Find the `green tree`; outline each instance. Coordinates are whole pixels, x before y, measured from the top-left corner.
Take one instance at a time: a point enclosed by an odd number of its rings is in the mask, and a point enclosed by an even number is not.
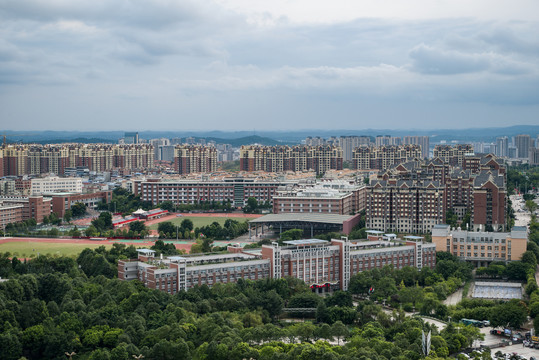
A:
[[[513,328],[520,328],[522,324],[526,321],[528,313],[526,308],[524,304],[519,300],[513,299],[508,302],[501,304],[496,307],[496,310],[491,312],[490,322],[493,327],[504,326],[508,324]]]
[[[162,222],[158,224],[158,232],[161,233],[165,234],[165,236],[170,236],[171,238],[173,233],[175,238],[177,229],[176,228],[172,222],[166,221],[168,222]]]
[[[129,223],[129,228],[132,232],[140,234],[141,232],[146,231],[146,226],[144,222],[140,221],[136,221]]]
[[[291,229],[281,233],[281,240],[297,240],[302,239],[303,235],[303,230],[299,229]]]
[[[73,217],[80,217],[85,215],[87,211],[87,208],[85,204],[80,202],[78,202],[73,205],[72,205],[70,210],[71,210]]]
[[[331,327],[331,332],[333,336],[337,338],[338,341],[338,345],[340,345],[340,339],[349,335],[349,331],[347,326],[345,325],[340,321],[336,321]]]
[[[534,214],[535,210],[537,210],[537,205],[534,200],[526,200],[525,205],[526,209],[531,213],[529,214]]]
[[[173,205],[172,201],[165,201],[161,203],[160,202],[159,207],[163,210],[168,210],[166,211],[172,212],[174,209],[174,203]]]
[[[84,231],[85,235],[89,237],[96,236],[98,233],[97,229],[92,225],[91,225]]]
[[[70,222],[73,216],[72,215],[72,211],[68,209],[68,210],[65,211],[64,216],[64,221],[68,223]]]
[[[509,279],[516,280],[526,280],[527,276],[527,272],[529,268],[529,265],[523,262],[519,261],[514,261],[509,263],[506,267],[505,274]]]
[[[193,220],[187,219],[183,219],[180,227],[186,230],[191,231],[194,229],[194,225],[192,221]]]

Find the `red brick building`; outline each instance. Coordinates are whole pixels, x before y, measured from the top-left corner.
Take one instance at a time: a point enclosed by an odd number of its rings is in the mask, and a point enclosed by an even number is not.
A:
[[[123,280],[139,279],[148,288],[157,289],[173,294],[197,285],[206,285],[211,286],[218,283],[236,282],[240,279],[258,280],[271,278],[278,279],[290,276],[300,279],[310,285],[314,292],[327,292],[340,289],[347,291],[351,276],[363,271],[390,265],[398,269],[408,266],[419,268],[426,267],[435,268],[435,245],[422,242],[420,238],[390,241],[369,241],[351,242],[346,238],[328,241],[316,239],[285,241],[284,247],[274,243],[270,246],[263,245],[261,253],[238,252],[236,246],[227,254],[183,256],[174,256],[166,258],[155,258],[153,250],[139,249],[139,257],[135,260],[118,260],[118,279]]]
[[[65,211],[71,208],[75,204],[80,202],[85,204],[89,208],[93,208],[102,201],[109,203],[112,199],[112,191],[104,191],[100,192],[85,194],[61,193],[55,194],[49,194],[52,198],[52,211],[58,215],[59,217],[63,217],[65,215]]]

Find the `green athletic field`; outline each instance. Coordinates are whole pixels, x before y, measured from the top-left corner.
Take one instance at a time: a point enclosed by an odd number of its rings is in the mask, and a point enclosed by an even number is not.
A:
[[[180,217],[177,217],[171,220],[166,220],[172,222],[176,226],[180,226],[182,221],[185,219],[189,219],[193,222],[194,228],[210,225],[214,222],[218,222],[223,226],[226,220],[229,219],[236,220],[240,223],[251,219],[239,217],[213,217],[209,216],[205,217],[195,217],[184,216]],[[150,229],[154,230],[158,230],[158,224],[150,225]]]
[[[4,253],[9,252],[13,255],[23,258],[29,258],[33,255],[37,257],[37,253],[43,255],[48,254],[52,255],[77,256],[80,252],[86,248],[94,249],[103,245],[107,248],[112,246],[98,243],[94,244],[78,244],[68,243],[64,244],[44,242],[8,242],[0,245],[0,252]]]

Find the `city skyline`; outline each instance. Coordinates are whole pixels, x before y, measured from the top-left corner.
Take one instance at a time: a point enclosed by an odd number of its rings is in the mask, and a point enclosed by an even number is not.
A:
[[[124,130],[246,130],[364,128],[432,129],[536,124],[539,111],[539,41],[535,35],[539,27],[539,4],[531,0],[505,1],[438,1],[435,5],[423,0],[401,3],[397,1],[357,2],[342,0],[330,5],[322,2],[282,1],[258,4],[242,0],[125,2],[102,0],[88,3],[59,0],[52,2],[0,0],[0,112],[2,126],[20,130]]]

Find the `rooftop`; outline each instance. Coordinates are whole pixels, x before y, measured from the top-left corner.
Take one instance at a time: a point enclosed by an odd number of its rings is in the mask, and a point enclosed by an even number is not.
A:
[[[314,245],[319,244],[328,243],[328,241],[319,239],[304,239],[302,240],[291,240],[283,241],[283,243],[290,245],[296,245],[294,246],[301,245]]]
[[[249,221],[249,223],[257,223],[280,222],[303,222],[324,223],[337,224],[342,225],[346,221],[355,216],[355,215],[322,214],[307,213],[289,213],[285,214],[269,214],[259,218]]]

